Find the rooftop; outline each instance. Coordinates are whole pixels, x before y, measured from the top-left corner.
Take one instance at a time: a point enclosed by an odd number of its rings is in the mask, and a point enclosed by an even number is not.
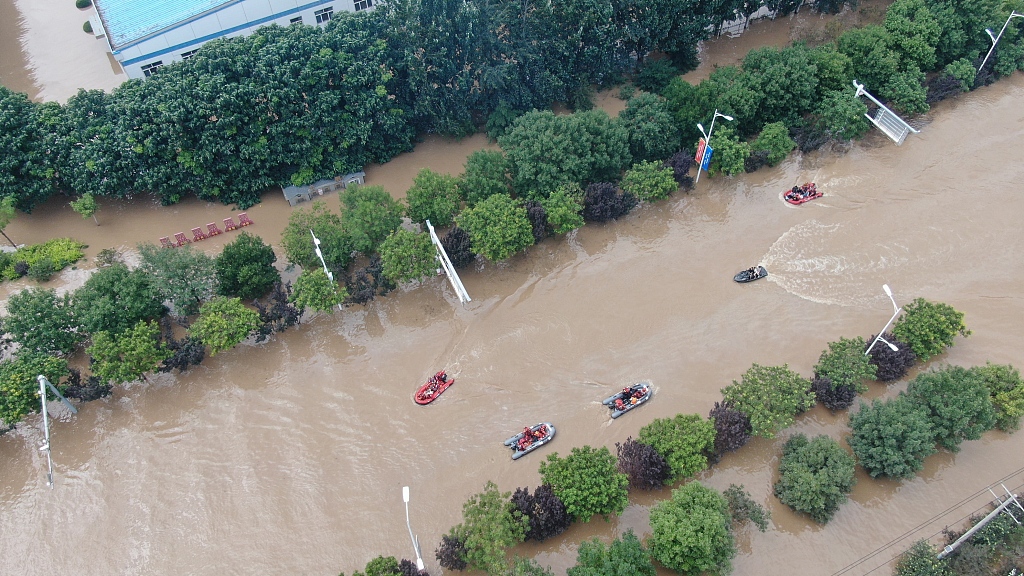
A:
[[[112,49],[116,51],[136,41],[220,7],[240,1],[235,0],[95,0],[94,4],[102,22]]]

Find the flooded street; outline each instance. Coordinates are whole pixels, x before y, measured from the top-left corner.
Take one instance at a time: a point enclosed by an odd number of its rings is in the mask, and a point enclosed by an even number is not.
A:
[[[462,307],[443,278],[434,278],[332,316],[317,316],[263,344],[240,345],[181,375],[159,374],[82,406],[75,417],[53,403],[51,429],[56,487],[46,487],[41,420],[36,415],[0,440],[0,574],[175,575],[352,573],[378,554],[412,558],[401,487],[411,486],[410,518],[430,574],[442,574],[432,552],[443,534],[461,519],[461,504],[493,479],[503,491],[539,484],[538,464],[549,454],[588,444],[613,448],[653,419],[683,412],[706,415],[725,387],[754,364],[788,365],[807,377],[828,341],[876,333],[892,313],[881,284],[889,284],[900,306],[920,296],[963,310],[973,334],[927,365],[1022,364],[1024,213],[1024,75],[1019,74],[935,108],[900,148],[874,132],[843,154],[793,155],[778,167],[735,178],[703,176],[695,192],[636,209],[621,220],[545,241],[501,265],[479,264],[461,275],[473,302]],[[817,407],[773,441],[756,439],[700,477],[717,489],[740,483],[773,513],[768,533],[740,530],[733,574],[767,576],[889,574],[888,561],[916,539],[933,537],[988,503],[987,486],[1004,482],[1012,491],[1024,485],[1024,434],[987,433],[980,441],[965,442],[960,453],[932,455],[917,478],[902,482],[874,480],[861,473],[851,499],[824,528],[794,514],[770,495],[781,447],[790,433],[846,435],[848,418]],[[101,248],[133,246],[237,215],[238,210],[194,199],[166,209],[147,199],[115,204],[101,200],[97,224],[72,212],[65,198],[55,198],[4,229],[19,244],[66,235],[89,243],[88,259],[47,285],[73,289]],[[563,575],[582,540],[648,532],[648,508],[670,495],[668,490],[633,494],[622,517],[575,526],[559,538],[514,549]],[[366,167],[367,179],[401,198],[420,167],[458,174],[468,153],[490,145],[481,134],[458,142],[433,137],[386,165]],[[256,224],[246,229],[277,245],[291,210],[278,191],[247,211]],[[549,445],[514,463],[500,442],[529,423],[553,421],[559,434]],[[653,381],[656,396],[648,405],[613,422],[599,400],[641,378]],[[411,402],[416,387],[441,367],[458,380],[437,402],[424,408]],[[782,191],[811,180],[826,196],[797,208],[781,201]],[[765,282],[734,284],[732,274],[757,262],[771,271]],[[871,385],[868,398],[897,394],[905,382]],[[236,236],[228,233],[194,246],[214,253]],[[28,284],[4,283],[0,299]],[[604,94],[603,109],[622,105]],[[337,196],[325,199],[337,211]]]

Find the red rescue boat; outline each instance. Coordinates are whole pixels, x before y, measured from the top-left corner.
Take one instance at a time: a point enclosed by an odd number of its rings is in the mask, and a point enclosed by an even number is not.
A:
[[[424,383],[416,392],[414,396],[414,400],[417,404],[424,405],[428,404],[436,399],[450,386],[454,383],[455,379],[447,376],[446,372],[443,370],[438,372]]]
[[[801,186],[795,186],[784,194],[784,199],[791,204],[798,205],[823,196],[824,194],[818,191],[815,183],[806,183]]]

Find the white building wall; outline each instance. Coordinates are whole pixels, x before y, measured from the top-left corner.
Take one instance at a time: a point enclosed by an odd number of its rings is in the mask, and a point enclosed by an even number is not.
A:
[[[340,0],[317,5],[297,12],[286,13],[308,3],[310,0],[243,0],[179,26],[167,30],[123,49],[114,54],[129,78],[142,78],[146,76],[144,69],[155,64],[165,65],[182,60],[182,55],[192,52],[208,41],[222,37],[235,37],[250,34],[260,27],[272,24],[287,26],[293,18],[301,17],[303,25],[316,25],[315,13],[330,6],[335,13],[354,10],[354,0]],[[270,20],[252,25],[246,24],[268,18],[275,14],[284,14]]]

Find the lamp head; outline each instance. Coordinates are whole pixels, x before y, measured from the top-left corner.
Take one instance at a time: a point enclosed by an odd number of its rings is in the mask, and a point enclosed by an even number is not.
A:
[[[719,116],[725,119],[725,120],[732,121],[734,120],[734,118],[730,116],[722,114],[717,115]]]
[[[403,487],[403,499],[405,503],[408,503],[410,499],[410,493],[409,488],[410,487],[407,486]]]
[[[991,38],[993,43],[996,42],[996,39],[994,35],[990,29],[986,28],[985,30],[988,34],[990,38]]]
[[[886,342],[886,343],[891,350],[895,352],[899,352],[899,348],[895,345],[887,341]]]
[[[701,123],[697,123],[697,126],[699,130],[700,130],[702,134],[706,134],[705,130]]]
[[[886,294],[891,298],[893,295],[891,290],[887,284],[883,284],[883,289]]]
[[[417,569],[421,571],[424,570],[424,564],[422,558],[417,558],[416,562],[417,568]]]

